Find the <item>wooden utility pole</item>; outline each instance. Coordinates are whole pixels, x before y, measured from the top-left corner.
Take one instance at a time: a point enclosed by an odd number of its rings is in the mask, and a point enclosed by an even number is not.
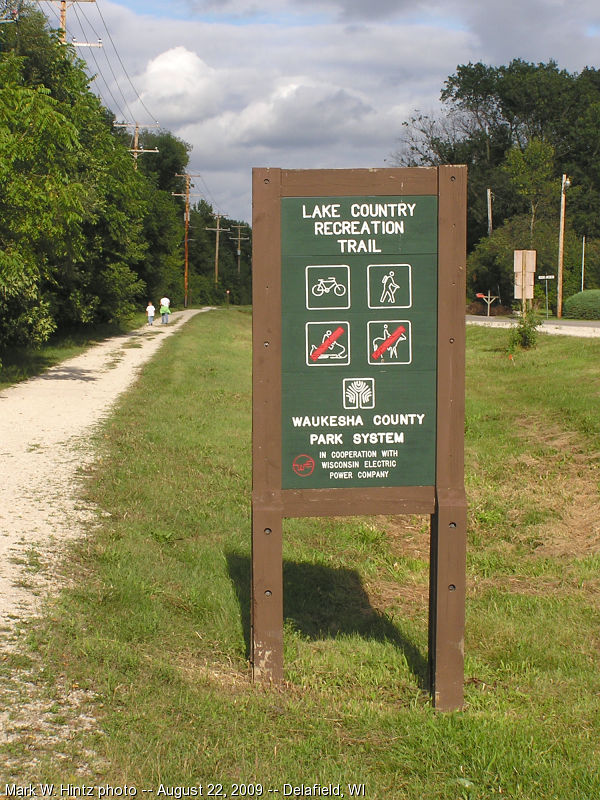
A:
[[[134,127],[134,144],[133,148],[129,148],[129,152],[133,153],[134,159],[134,169],[137,170],[137,163],[138,155],[142,153],[157,153],[159,152],[158,148],[150,149],[139,148],[139,134],[140,126],[138,122],[130,123],[125,123],[113,123],[113,127]],[[156,128],[160,127],[158,123],[154,124],[142,126],[145,128]]]
[[[60,6],[60,22],[61,34],[60,38],[63,43],[66,43],[66,17],[67,7],[76,3],[83,2],[94,2],[97,0],[67,0],[50,0],[53,2],[59,2]],[[100,42],[98,45],[88,45],[91,46],[101,46]]]
[[[493,197],[491,188],[487,188],[487,207],[488,229],[488,236],[491,236],[493,230],[492,211],[492,197]]]
[[[216,228],[211,228],[207,227],[206,230],[212,231],[216,232],[215,262],[215,286],[218,282],[218,272],[219,250],[219,241],[221,232],[229,232],[230,229],[221,228],[220,225],[221,218],[226,215],[220,214],[215,214],[216,224]]]
[[[242,228],[247,227],[242,225],[232,225],[232,228],[237,229],[237,235],[234,237],[229,237],[232,241],[237,241],[237,267],[238,275],[240,274],[241,244],[241,240],[248,240],[251,238],[247,236],[242,237],[241,232]]]
[[[187,308],[188,304],[189,267],[189,249],[188,244],[190,213],[190,196],[191,178],[196,176],[187,173],[183,174],[176,174],[176,177],[180,177],[185,178],[186,186],[184,193],[172,193],[172,196],[185,197],[185,215],[184,220],[185,224],[184,243],[184,308]]]

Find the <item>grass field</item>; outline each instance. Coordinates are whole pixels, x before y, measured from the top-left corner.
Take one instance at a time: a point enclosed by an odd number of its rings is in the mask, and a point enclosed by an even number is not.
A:
[[[59,745],[48,744],[33,780],[136,786],[140,798],[144,789],[203,786],[203,796],[220,796],[209,784],[222,784],[222,795],[257,796],[294,796],[292,787],[333,784],[348,798],[353,783],[367,800],[522,798],[533,800],[597,800],[600,796],[600,557],[598,523],[600,444],[600,341],[541,335],[537,349],[507,358],[508,330],[468,329],[466,451],[469,527],[465,709],[447,715],[432,710],[425,684],[427,653],[428,517],[394,517],[286,520],[284,543],[286,685],[278,691],[249,683],[250,493],[250,313],[233,308],[196,316],[166,343],[98,435],[99,458],[89,478],[89,496],[99,507],[98,526],[76,547],[64,568],[71,585],[50,608],[45,623],[28,632],[33,661],[43,665],[36,678],[50,696],[57,683],[89,693],[87,711],[99,724]],[[215,354],[210,342],[228,340],[228,349]],[[82,769],[81,752],[91,754]]]

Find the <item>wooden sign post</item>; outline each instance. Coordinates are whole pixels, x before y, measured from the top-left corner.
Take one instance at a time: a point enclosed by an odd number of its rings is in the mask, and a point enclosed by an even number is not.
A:
[[[255,169],[253,173],[253,439],[251,660],[254,680],[281,682],[283,678],[282,520],[286,517],[417,513],[431,515],[429,654],[430,686],[435,706],[446,711],[461,707],[463,700],[463,666],[466,530],[463,453],[465,340],[466,167],[363,170],[305,170]]]

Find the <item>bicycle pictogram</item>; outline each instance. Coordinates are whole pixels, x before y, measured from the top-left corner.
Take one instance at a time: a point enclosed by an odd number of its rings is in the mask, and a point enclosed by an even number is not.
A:
[[[306,306],[307,310],[345,309],[350,308],[351,301],[350,296],[351,292],[350,281],[350,269],[348,265],[339,265],[323,264],[321,265],[307,265],[305,273],[305,286]]]
[[[318,297],[328,294],[332,291],[337,297],[343,297],[346,293],[346,287],[342,284],[338,283],[334,275],[326,278],[319,278],[317,282],[312,287],[312,293]]]

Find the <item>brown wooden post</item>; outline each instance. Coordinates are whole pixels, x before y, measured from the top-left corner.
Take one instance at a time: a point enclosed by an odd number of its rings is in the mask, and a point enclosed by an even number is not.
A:
[[[251,657],[253,680],[276,682],[283,680],[283,605],[282,554],[282,514],[278,488],[281,484],[281,432],[278,424],[281,416],[281,343],[280,325],[281,309],[280,252],[280,169],[255,169],[253,173],[253,262],[262,261],[253,282],[253,434],[252,553],[252,610]]]
[[[466,574],[466,501],[464,489],[464,416],[465,324],[464,312],[466,275],[466,166],[445,166],[439,168],[439,214],[438,333],[438,385],[436,491],[436,509],[431,521],[429,653],[430,687],[435,707],[441,710],[459,709],[463,705],[465,592]]]

